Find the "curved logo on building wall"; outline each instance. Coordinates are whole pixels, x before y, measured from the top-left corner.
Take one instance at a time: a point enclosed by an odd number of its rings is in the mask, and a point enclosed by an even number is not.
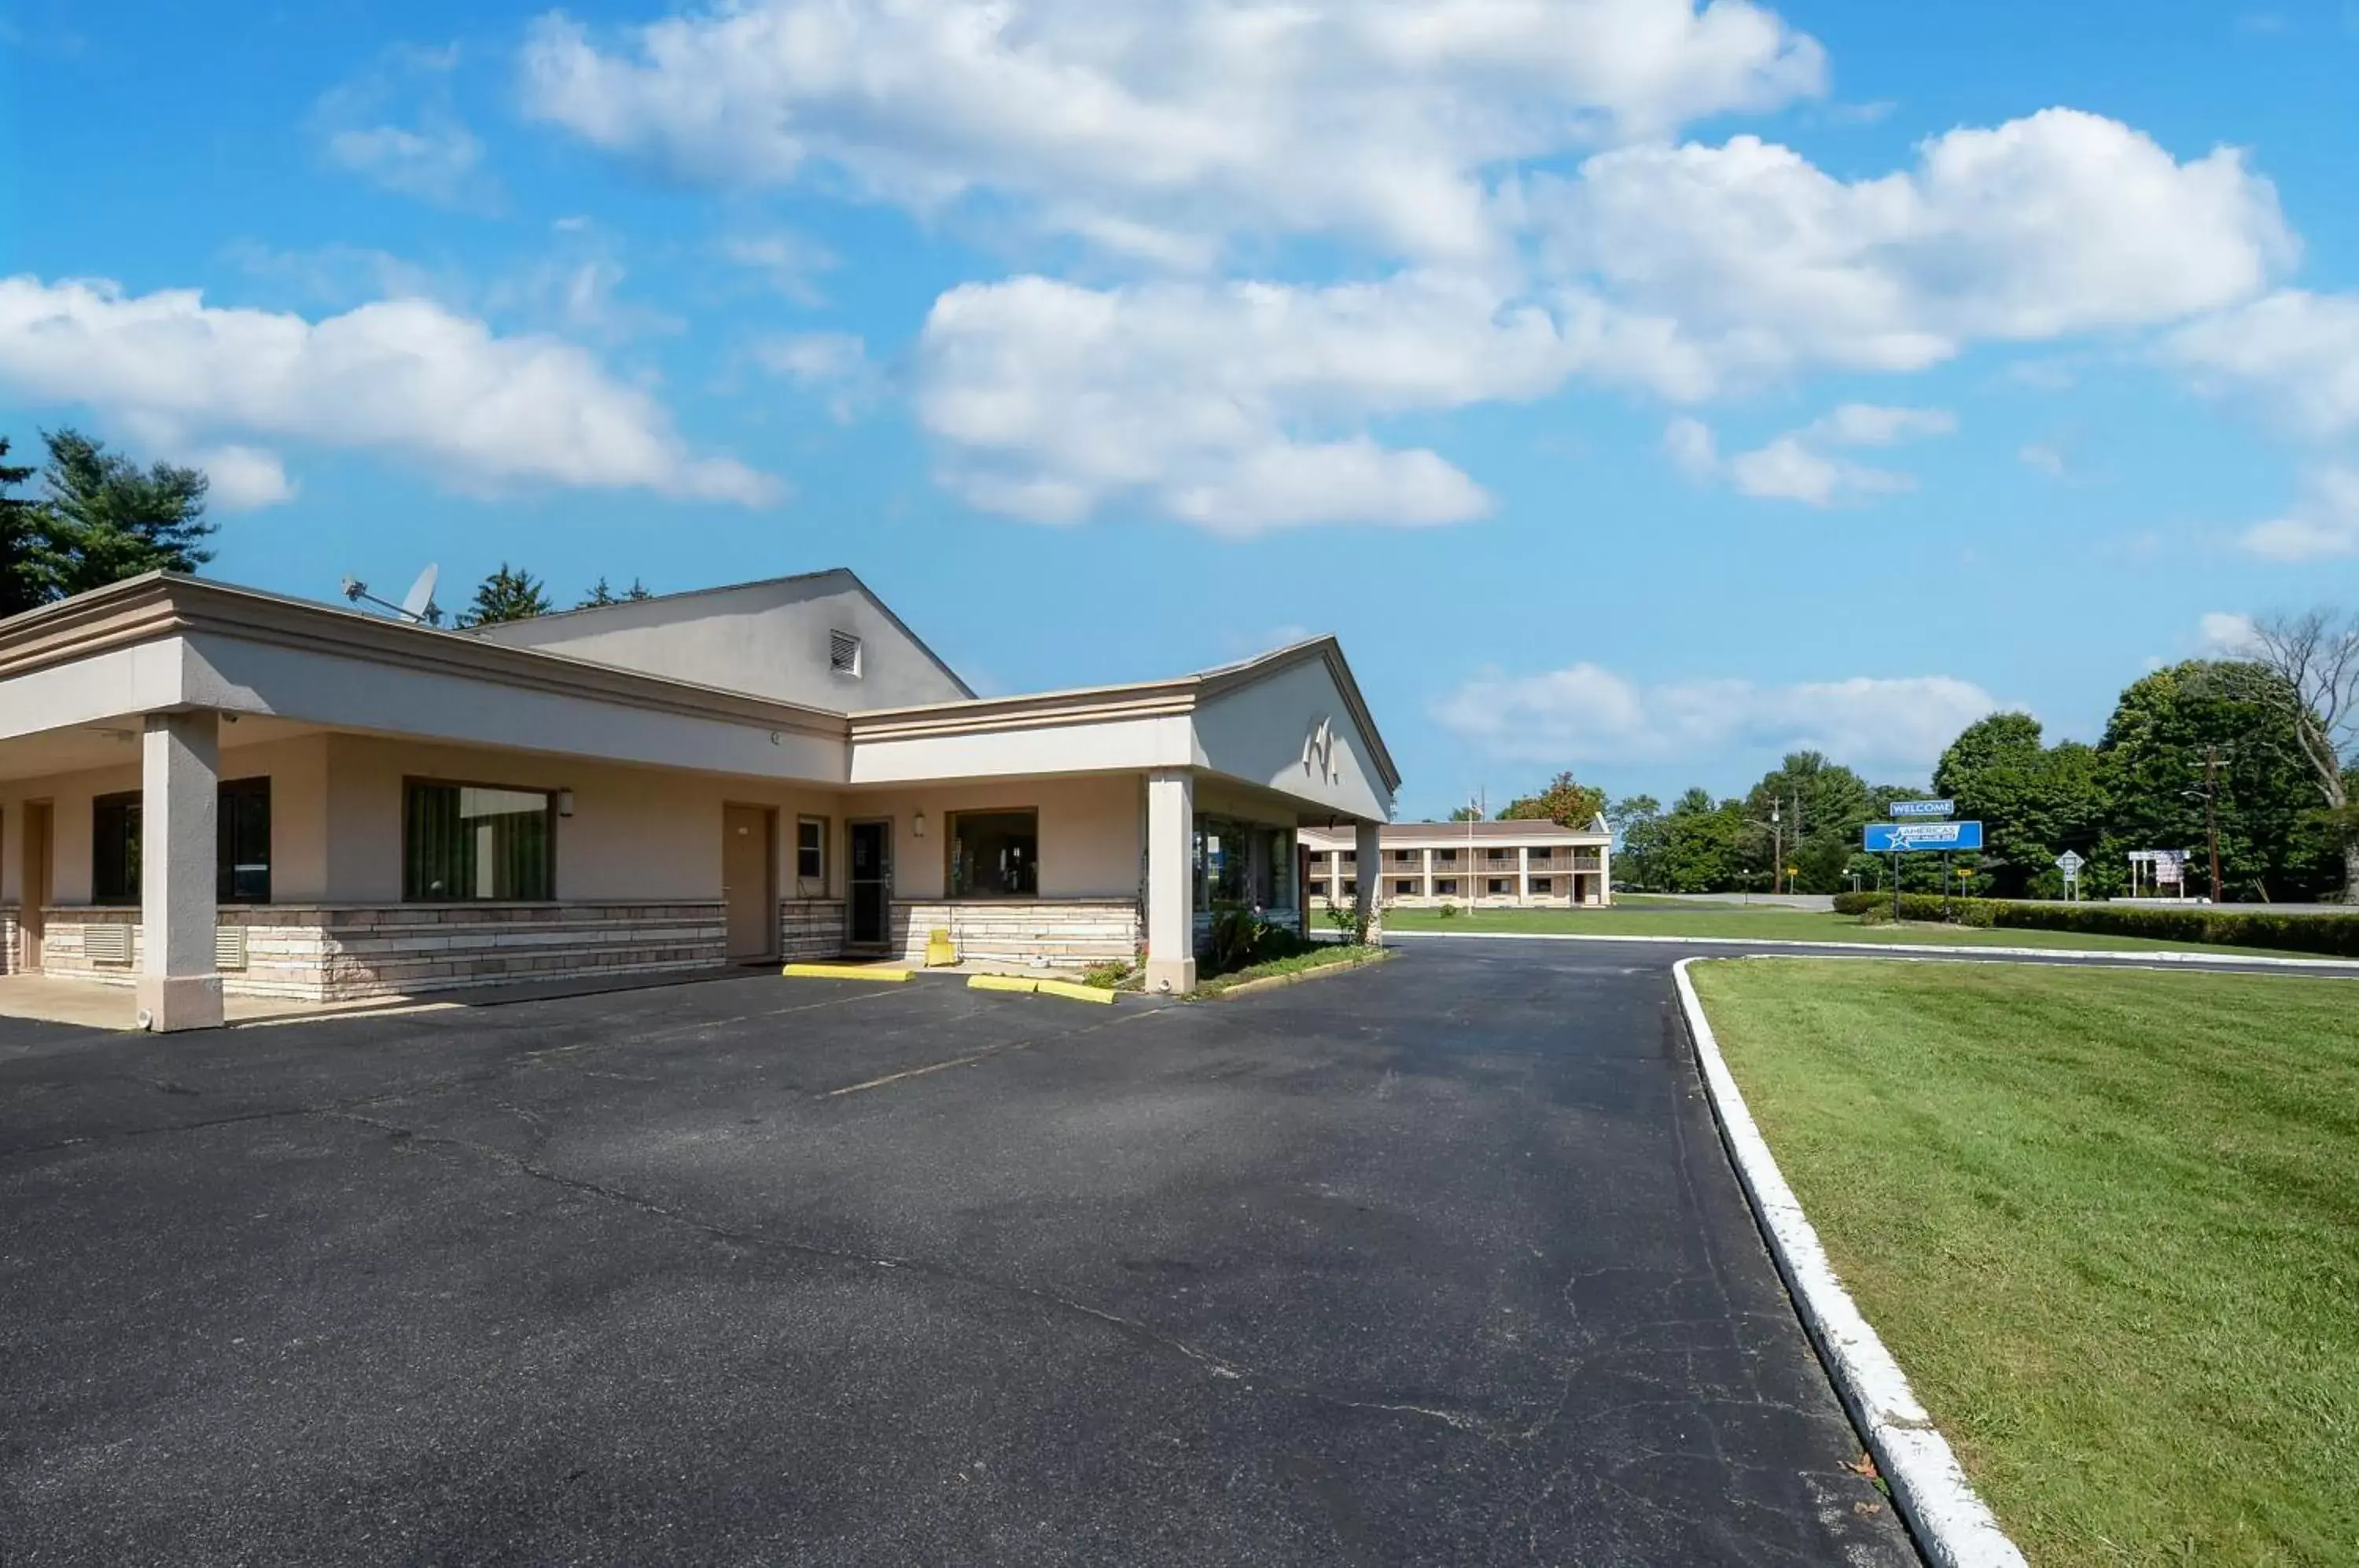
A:
[[[1333,783],[1339,777],[1334,759],[1336,742],[1330,717],[1321,716],[1305,737],[1302,749],[1302,765],[1307,772],[1313,771],[1321,780]]]

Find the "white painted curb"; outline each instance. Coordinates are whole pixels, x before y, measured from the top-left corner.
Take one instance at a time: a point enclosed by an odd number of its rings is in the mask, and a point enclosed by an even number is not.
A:
[[[2003,946],[1965,943],[1849,942],[1795,939],[1581,932],[1393,930],[1386,931],[1386,940],[1454,939],[1722,946],[1837,951],[1854,953],[2108,961],[2123,964],[2256,965],[2359,973],[2359,960],[2268,956],[2170,950],[2093,949]]]
[[[1704,1082],[1732,1160],[1789,1292],[1832,1380],[1920,1548],[1935,1568],[2026,1568],[2026,1559],[1998,1526],[1912,1392],[1903,1373],[1840,1281],[1794,1194],[1779,1171],[1726,1065],[1689,976],[1692,957],[1674,965],[1674,981]]]

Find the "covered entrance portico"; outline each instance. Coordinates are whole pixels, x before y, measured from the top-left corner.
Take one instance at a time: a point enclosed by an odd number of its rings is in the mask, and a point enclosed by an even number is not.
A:
[[[1143,955],[1157,989],[1189,990],[1210,910],[1228,902],[1300,911],[1292,833],[1306,822],[1376,824],[1398,782],[1332,638],[1170,682],[842,713],[181,578],[155,576],[29,613],[0,626],[0,905],[7,967],[133,989],[144,1026],[167,1030],[221,1024],[224,994],[319,1002],[862,952],[918,956],[936,929],[977,959],[1068,967]]]

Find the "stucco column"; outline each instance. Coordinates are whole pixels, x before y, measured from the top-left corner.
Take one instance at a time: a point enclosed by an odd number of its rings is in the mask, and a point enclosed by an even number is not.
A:
[[[143,739],[141,874],[143,953],[136,998],[145,1027],[158,1031],[219,1027],[224,1022],[221,982],[216,971],[217,797],[218,715],[211,712],[148,713]]]
[[[1355,848],[1358,872],[1355,911],[1365,922],[1368,942],[1381,944],[1380,899],[1384,868],[1382,858],[1381,823],[1361,822],[1355,825]]]
[[[1147,988],[1149,992],[1180,994],[1194,990],[1198,973],[1194,949],[1192,776],[1184,770],[1159,770],[1147,775]]]
[[[1517,900],[1518,904],[1528,904],[1530,894],[1530,885],[1529,845],[1518,846],[1518,870]]]

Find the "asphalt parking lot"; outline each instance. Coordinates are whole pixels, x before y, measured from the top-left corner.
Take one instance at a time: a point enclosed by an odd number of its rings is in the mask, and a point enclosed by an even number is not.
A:
[[[1794,1318],[1723,1157],[1669,1007],[1669,949],[1434,942],[1378,967],[1219,1003],[1111,1007],[968,992],[942,980],[888,987],[760,975],[598,996],[155,1039],[0,1023],[0,1562],[687,1563],[1915,1563],[1913,1549],[1874,1486],[1846,1468],[1859,1449]]]

